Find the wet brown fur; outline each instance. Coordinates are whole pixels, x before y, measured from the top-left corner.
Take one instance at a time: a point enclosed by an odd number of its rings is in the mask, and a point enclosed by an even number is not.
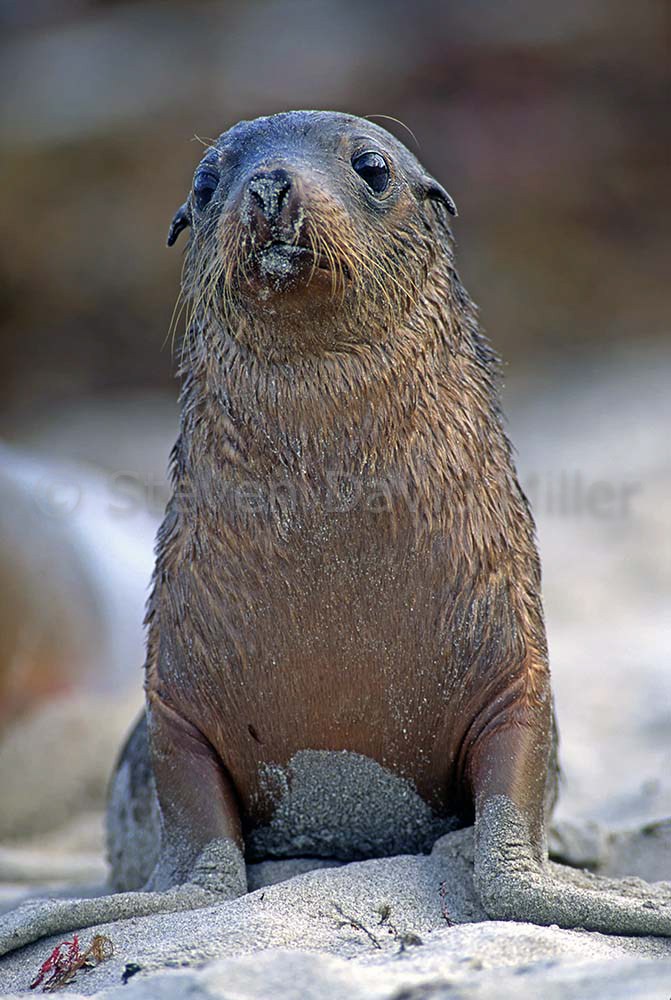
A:
[[[471,772],[476,751],[488,732],[536,717],[543,733],[550,725],[549,681],[533,521],[515,473],[499,407],[497,359],[477,326],[476,312],[454,269],[453,243],[444,206],[424,195],[404,160],[405,181],[392,209],[382,217],[361,210],[354,172],[332,175],[328,183],[307,164],[298,175],[305,218],[299,234],[331,264],[329,293],[314,287],[315,264],[307,281],[271,313],[253,291],[256,247],[233,199],[192,224],[182,284],[189,317],[182,355],[182,421],[173,456],[174,495],[159,535],[156,569],[148,613],[147,691],[150,706],[157,700],[196,728],[233,780],[246,828],[268,819],[257,776],[261,762],[285,763],[301,747],[358,750],[409,779],[437,811],[473,820]],[[356,489],[361,501],[338,513],[326,510],[337,480]],[[369,122],[369,130],[395,154],[402,146]],[[547,800],[553,798],[554,776],[548,759]]]

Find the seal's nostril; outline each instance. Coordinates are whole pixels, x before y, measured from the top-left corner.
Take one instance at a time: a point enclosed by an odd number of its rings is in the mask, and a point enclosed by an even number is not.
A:
[[[279,218],[288,202],[292,185],[290,177],[286,170],[278,168],[273,170],[259,172],[252,177],[248,184],[249,195],[252,201],[269,222]]]
[[[277,201],[279,209],[281,210],[288,197],[290,191],[291,185],[290,181],[287,179],[286,183],[284,183],[280,186],[277,186]]]

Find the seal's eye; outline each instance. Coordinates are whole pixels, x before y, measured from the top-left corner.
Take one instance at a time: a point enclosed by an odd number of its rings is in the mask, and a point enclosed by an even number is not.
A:
[[[212,169],[202,169],[197,172],[195,177],[193,186],[195,203],[198,210],[202,211],[211,199],[219,183],[219,177]]]
[[[388,165],[382,155],[372,150],[355,155],[352,161],[353,168],[376,194],[382,194],[388,185],[390,173]]]

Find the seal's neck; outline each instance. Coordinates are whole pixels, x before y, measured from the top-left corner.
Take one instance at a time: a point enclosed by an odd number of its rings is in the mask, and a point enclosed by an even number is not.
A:
[[[433,275],[427,285],[432,290],[385,335],[349,344],[346,349],[303,352],[285,361],[268,360],[248,348],[232,330],[204,326],[187,342],[182,399],[182,437],[195,461],[206,452],[219,463],[248,470],[281,466],[292,469],[325,462],[357,472],[385,467],[392,456],[405,456],[439,425],[455,443],[456,451],[469,450],[466,440],[479,427],[485,444],[500,436],[494,355],[477,330],[474,309],[454,272]]]

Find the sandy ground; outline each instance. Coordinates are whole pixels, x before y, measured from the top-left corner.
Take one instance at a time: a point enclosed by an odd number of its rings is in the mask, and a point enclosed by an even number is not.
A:
[[[671,624],[669,618],[671,547],[669,428],[671,424],[671,360],[638,348],[635,355],[588,363],[579,375],[554,372],[546,385],[519,372],[505,395],[521,477],[530,493],[539,526],[549,638],[559,719],[564,780],[552,845],[556,854],[612,875],[637,874],[652,880],[671,879],[671,769]],[[431,856],[391,858],[305,872],[305,863],[265,863],[250,871],[255,891],[244,898],[202,911],[129,920],[102,928],[114,945],[114,957],[79,975],[67,994],[138,998],[180,998],[404,1000],[497,997],[581,1000],[666,1000],[671,993],[671,942],[485,921],[471,885],[471,832],[462,831],[439,840]],[[104,772],[139,692],[130,689],[126,708],[111,711],[109,697],[87,691],[86,698],[99,698],[95,733],[77,718],[91,718],[90,701],[23,725],[0,748],[0,796],[4,825],[14,832],[0,846],[1,902],[6,909],[37,886],[91,886],[104,878],[96,795],[78,798],[77,775]],[[0,988],[5,996],[23,993],[58,939],[49,939],[0,961]],[[43,807],[38,833],[20,794],[25,786]],[[136,965],[141,969],[123,986],[121,976]],[[64,823],[60,794],[72,803]],[[81,934],[85,945],[96,929]]]

